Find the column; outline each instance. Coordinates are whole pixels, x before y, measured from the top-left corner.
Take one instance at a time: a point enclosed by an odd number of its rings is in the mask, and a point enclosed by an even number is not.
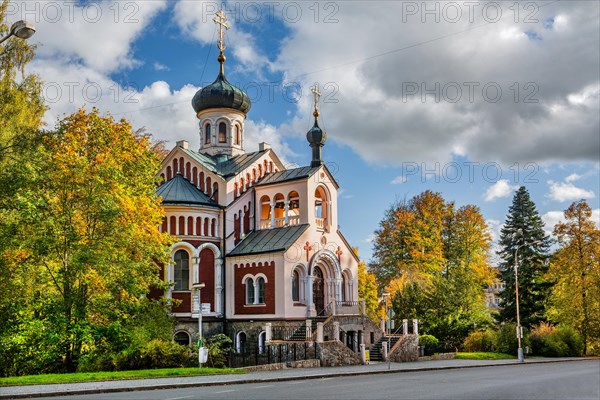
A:
[[[408,333],[408,321],[407,319],[403,319],[402,322],[402,331],[403,335],[409,334]]]
[[[214,307],[214,311],[218,314],[223,314],[222,291],[223,293],[223,278],[222,280],[223,272],[223,262],[220,258],[215,261],[215,291],[214,300],[215,302]]]
[[[305,298],[308,308],[308,316],[315,316],[316,312],[314,303],[313,298],[313,282],[314,278],[311,274],[306,277],[305,291],[306,295],[306,300]]]
[[[289,225],[289,214],[288,216],[289,210],[289,201],[287,200],[284,201],[285,207],[285,212],[284,210],[285,218],[285,224],[286,226]]]
[[[275,204],[274,200],[271,200],[270,205],[271,223],[271,228],[275,228]]]
[[[334,321],[333,324],[333,340],[340,340],[340,334],[339,323],[338,321]]]
[[[342,301],[342,299],[341,294],[342,296],[342,291],[341,287],[343,280],[340,278],[336,278],[334,282],[335,286],[335,297],[336,301]]]
[[[417,319],[413,319],[413,334],[418,336],[418,321]]]
[[[323,324],[322,322],[318,322],[317,325],[317,337],[316,341],[321,344],[324,340],[324,331]]]
[[[272,335],[272,323],[266,323],[265,330],[265,344],[267,344],[271,341]]]
[[[172,263],[168,263],[166,267],[166,279],[169,284],[173,282],[174,280],[174,267]],[[169,286],[166,293],[166,298],[171,300],[172,296],[173,286]]]
[[[308,319],[306,321],[306,340],[308,341],[312,341],[312,320]]]
[[[382,357],[383,361],[387,361],[388,355],[388,350],[387,345],[388,347],[388,343],[387,341],[383,341],[382,344]]]

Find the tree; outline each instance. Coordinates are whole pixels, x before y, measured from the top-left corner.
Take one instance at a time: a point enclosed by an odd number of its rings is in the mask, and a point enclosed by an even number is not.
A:
[[[381,307],[379,301],[378,288],[374,275],[369,272],[365,262],[361,261],[358,265],[358,298],[365,301],[365,314],[377,324],[380,318],[384,316],[384,311]]]
[[[600,348],[600,302],[600,231],[592,219],[592,212],[586,201],[573,202],[564,212],[565,222],[559,222],[555,227],[553,232],[557,239],[560,246],[552,256],[548,274],[555,284],[552,288],[548,316],[551,320],[574,328],[580,333],[584,341],[584,353],[591,347],[597,352]]]
[[[477,207],[470,205],[456,209],[452,202],[446,202],[440,194],[427,191],[407,201],[398,203],[389,210],[376,233],[373,270],[380,287],[393,294],[392,303],[398,319],[419,318],[422,330],[443,340],[459,344],[475,323],[480,324],[489,321],[489,314],[484,305],[484,287],[492,281],[493,273],[487,261],[491,238],[486,223]]]
[[[158,231],[163,214],[159,199],[155,195],[156,172],[160,162],[153,152],[150,137],[133,131],[125,119],[117,122],[110,117],[102,117],[95,108],[90,114],[82,110],[59,122],[57,129],[43,134],[43,146],[39,152],[39,179],[15,193],[15,202],[22,221],[15,233],[22,253],[21,279],[29,279],[28,285],[37,289],[26,300],[37,306],[29,309],[48,336],[53,338],[51,347],[59,350],[66,370],[74,371],[83,352],[91,347],[102,332],[117,332],[146,307],[146,296],[151,286],[162,287],[157,263],[168,260],[169,236]]]
[[[499,316],[501,321],[510,322],[516,322],[515,277],[515,253],[518,249],[519,301],[520,305],[521,324],[526,328],[545,320],[545,309],[550,287],[550,283],[545,277],[548,267],[548,252],[550,244],[550,239],[543,230],[544,225],[528,192],[525,187],[520,187],[515,195],[500,236],[500,249],[498,253],[501,258],[499,266],[502,279],[505,283],[505,290],[500,293],[501,309]]]

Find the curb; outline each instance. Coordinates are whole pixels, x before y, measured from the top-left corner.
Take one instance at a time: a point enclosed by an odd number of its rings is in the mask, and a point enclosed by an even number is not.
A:
[[[408,369],[404,369],[369,371],[343,372],[333,373],[329,374],[323,373],[316,375],[307,375],[273,378],[251,379],[242,379],[230,381],[216,382],[199,382],[163,384],[144,386],[115,388],[93,389],[87,389],[41,393],[27,393],[11,395],[4,395],[0,394],[0,399],[14,399],[68,396],[111,393],[184,388],[223,386],[245,384],[290,381],[306,380],[339,377],[348,377],[366,375],[375,375],[399,373],[422,372],[440,370],[448,370],[478,368],[505,366],[524,366],[542,364],[593,361],[597,361],[599,358],[583,358],[581,359],[559,360],[532,360],[524,362],[518,362],[478,365],[445,366],[431,367],[420,367]]]

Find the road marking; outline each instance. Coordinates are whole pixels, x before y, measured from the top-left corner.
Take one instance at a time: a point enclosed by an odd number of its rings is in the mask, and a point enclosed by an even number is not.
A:
[[[173,398],[165,399],[166,400],[176,400],[188,398],[194,397],[194,395],[190,395],[190,396],[177,397]]]
[[[291,382],[286,382],[287,384],[292,385],[303,383],[306,381],[293,381]]]
[[[235,390],[229,390],[214,392],[214,394],[219,394],[233,392],[238,391],[234,389]]]
[[[331,380],[335,378],[323,378],[320,380],[326,381],[327,380]]]
[[[275,385],[265,385],[263,386],[259,386],[255,387],[255,389],[259,389],[272,387]]]

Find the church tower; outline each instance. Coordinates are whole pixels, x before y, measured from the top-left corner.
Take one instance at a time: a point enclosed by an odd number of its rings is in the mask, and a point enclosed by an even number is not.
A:
[[[220,52],[218,59],[220,66],[220,71],[215,81],[199,90],[192,99],[192,105],[199,121],[200,131],[200,153],[205,153],[213,156],[222,155],[230,158],[244,153],[244,122],[251,105],[249,97],[239,88],[231,84],[225,77],[224,66],[226,58],[224,54],[225,46],[223,41],[224,33],[223,28],[230,29],[226,23],[227,19],[223,12],[219,11],[213,20],[218,26],[219,33],[218,46]]]

